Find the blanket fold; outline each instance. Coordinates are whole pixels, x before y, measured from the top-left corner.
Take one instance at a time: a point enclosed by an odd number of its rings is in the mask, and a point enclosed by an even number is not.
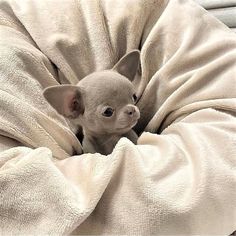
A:
[[[203,235],[216,234],[228,235],[236,229],[236,64],[236,41],[235,34],[194,2],[187,0],[129,0],[125,1],[91,0],[54,0],[36,1],[0,0],[0,137],[0,223],[0,234],[132,234]],[[89,73],[110,68],[126,53],[134,49],[141,49],[141,60],[140,69],[135,81],[139,98],[138,106],[141,112],[141,118],[135,128],[140,135],[137,146],[124,137],[120,140],[110,155],[91,154],[75,155],[82,152],[81,146],[74,133],[71,122],[58,114],[45,100],[42,95],[43,88],[63,83],[75,84]]]

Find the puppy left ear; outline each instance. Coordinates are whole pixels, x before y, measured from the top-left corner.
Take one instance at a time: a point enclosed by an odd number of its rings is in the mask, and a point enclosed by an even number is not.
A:
[[[77,86],[71,85],[56,85],[58,86],[53,86],[49,87],[44,90],[43,94],[47,101],[56,109],[58,113],[66,117],[67,118],[75,119],[76,118],[84,112],[84,106],[82,97],[82,93],[81,89]]]
[[[134,79],[139,65],[140,59],[140,52],[137,50],[133,50],[122,57],[115,65],[112,69],[113,70],[117,71],[117,72],[126,77],[132,82]]]

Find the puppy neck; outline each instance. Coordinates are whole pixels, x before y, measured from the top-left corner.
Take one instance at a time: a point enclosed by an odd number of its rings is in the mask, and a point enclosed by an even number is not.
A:
[[[102,134],[97,134],[90,132],[86,130],[83,130],[84,138],[84,140],[89,141],[89,143],[91,143],[96,151],[102,154],[106,154],[111,153],[116,144],[122,136],[118,134],[108,134],[110,133]]]
[[[105,142],[109,140],[114,137],[119,137],[119,138],[123,135],[111,133],[106,132],[102,133],[94,133],[94,132],[84,128],[83,126],[83,133],[84,137],[86,137],[91,140],[95,140],[99,142],[100,139],[102,141],[100,142]]]

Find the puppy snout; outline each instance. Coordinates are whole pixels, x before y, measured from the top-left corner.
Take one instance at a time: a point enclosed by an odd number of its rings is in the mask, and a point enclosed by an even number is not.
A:
[[[135,108],[132,106],[127,106],[125,112],[127,114],[130,116],[134,116],[133,115],[135,112]]]
[[[134,107],[136,106],[131,105],[127,105],[126,110],[125,108],[125,113],[131,117],[138,116],[139,115],[138,112],[139,114],[138,108]]]

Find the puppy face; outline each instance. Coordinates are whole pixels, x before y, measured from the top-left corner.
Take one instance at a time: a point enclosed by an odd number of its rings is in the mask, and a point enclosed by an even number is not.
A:
[[[83,106],[84,108],[83,113],[73,120],[75,122],[80,123],[85,129],[98,134],[101,133],[121,133],[119,134],[125,133],[131,129],[137,122],[140,116],[139,109],[135,105],[137,99],[134,88],[131,82],[125,77],[121,75],[116,72],[110,71],[105,71],[101,72],[94,73],[86,77],[82,80],[77,85],[81,92],[81,96],[83,100]]]
[[[139,51],[133,51],[126,55],[110,70],[92,73],[84,78],[76,85],[60,85],[47,88],[44,92],[44,96],[53,107],[61,114],[68,118],[72,119],[75,124],[82,125],[84,129],[92,133],[101,134],[122,134],[128,132],[137,122],[140,116],[139,109],[135,106],[137,99],[132,81],[135,76],[139,62]]]

